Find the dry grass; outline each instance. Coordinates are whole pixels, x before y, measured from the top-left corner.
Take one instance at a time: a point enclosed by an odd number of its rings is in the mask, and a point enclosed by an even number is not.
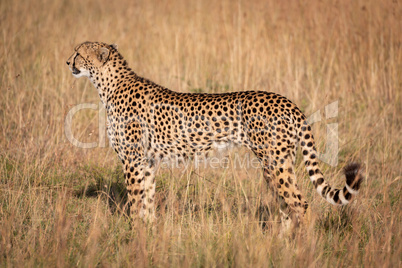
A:
[[[400,1],[193,1],[122,1],[118,4],[112,1],[33,1],[29,4],[23,1],[2,0],[0,4],[1,37],[0,54],[0,266],[132,266],[265,267],[270,266],[325,267],[401,267],[401,177],[402,7]],[[263,229],[257,213],[263,205],[275,210],[258,169],[236,169],[230,161],[227,168],[162,169],[157,173],[158,219],[153,228],[126,219],[122,212],[115,213],[116,203],[124,196],[121,167],[114,152],[109,148],[80,149],[70,144],[64,135],[64,119],[69,108],[80,103],[99,103],[98,96],[88,81],[74,79],[64,63],[75,45],[87,40],[117,43],[122,53],[137,73],[175,90],[213,92],[259,89],[281,93],[297,103],[308,116],[319,109],[324,119],[324,105],[339,100],[339,116],[313,124],[320,150],[325,146],[326,123],[339,123],[340,163],[335,169],[325,164],[321,165],[332,184],[342,185],[341,168],[347,161],[358,160],[365,163],[367,177],[360,195],[351,205],[343,209],[332,207],[314,193],[302,165],[298,164],[297,174],[303,191],[312,206],[308,224],[295,232],[294,237],[279,238],[278,224],[272,223]],[[87,110],[74,117],[73,134],[83,141],[98,141],[98,112]],[[275,213],[270,217],[262,216],[272,222],[276,220]],[[243,156],[248,152],[236,151]]]

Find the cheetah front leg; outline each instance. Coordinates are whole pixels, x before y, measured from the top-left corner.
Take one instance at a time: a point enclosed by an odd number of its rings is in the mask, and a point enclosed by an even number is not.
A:
[[[127,160],[124,166],[124,171],[125,181],[127,189],[128,200],[127,204],[129,208],[130,217],[134,218],[139,215],[142,219],[144,215],[143,205],[145,193],[144,188],[145,184],[144,179],[144,174],[145,166],[146,162],[142,159],[137,157],[136,159]]]
[[[143,134],[143,130],[139,121],[132,121],[125,123],[120,127],[125,130],[122,136],[119,132],[121,140],[116,145],[116,152],[120,153],[119,156],[122,159],[124,167],[125,181],[127,188],[128,200],[127,204],[132,218],[140,217],[145,221],[153,221],[154,217],[154,207],[155,179],[154,181],[155,173],[154,161],[146,154],[145,137]]]
[[[155,219],[154,208],[155,182],[155,168],[151,165],[145,159],[141,159],[137,158],[137,159],[130,161],[125,166],[125,180],[127,187],[128,201],[127,205],[129,206],[130,212],[130,216],[133,218],[139,217],[147,222],[151,222]]]
[[[143,207],[142,205],[144,219],[150,222],[154,221],[155,219],[155,207],[154,203],[155,195],[155,190],[156,186],[155,179],[155,174],[156,170],[153,158],[147,162],[147,164],[144,173],[144,178],[143,176],[144,184],[144,191],[145,195],[143,199]]]

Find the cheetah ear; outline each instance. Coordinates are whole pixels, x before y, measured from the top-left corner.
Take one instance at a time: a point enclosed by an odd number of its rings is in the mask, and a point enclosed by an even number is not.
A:
[[[102,47],[97,51],[97,55],[98,59],[101,63],[105,63],[108,59],[109,55],[109,50],[107,48],[103,47]]]
[[[116,44],[111,44],[110,46],[115,49],[117,50],[118,49],[118,45]]]

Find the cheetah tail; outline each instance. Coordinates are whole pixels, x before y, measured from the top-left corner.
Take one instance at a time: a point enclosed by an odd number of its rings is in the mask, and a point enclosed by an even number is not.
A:
[[[343,170],[346,178],[346,185],[341,189],[335,189],[330,187],[329,183],[324,180],[324,177],[318,165],[318,155],[314,143],[314,139],[309,126],[306,124],[301,129],[301,133],[299,137],[305,165],[311,181],[319,194],[330,203],[336,205],[345,205],[349,203],[353,196],[357,194],[363,179],[363,170],[360,164],[356,163],[351,163],[345,166]]]

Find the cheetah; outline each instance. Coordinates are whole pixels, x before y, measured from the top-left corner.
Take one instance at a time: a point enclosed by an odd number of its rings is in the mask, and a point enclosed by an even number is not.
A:
[[[73,55],[66,62],[74,77],[88,77],[97,90],[100,98],[107,112],[108,127],[107,132],[111,144],[123,164],[130,216],[134,218],[138,217],[151,222],[155,216],[155,176],[156,168],[162,159],[175,159],[184,160],[208,152],[218,144],[227,143],[244,146],[251,150],[259,160],[263,168],[263,176],[270,188],[286,210],[280,213],[284,215],[292,215],[292,220],[302,221],[308,206],[297,185],[295,175],[295,162],[297,145],[301,147],[304,163],[310,178],[317,192],[328,202],[335,205],[347,205],[358,192],[363,178],[361,165],[356,163],[348,164],[344,169],[347,184],[341,189],[334,189],[326,182],[318,165],[318,156],[311,128],[306,121],[306,117],[297,106],[285,97],[275,93],[263,91],[244,91],[218,94],[196,93],[184,93],[172,91],[134,73],[115,45],[98,42],[85,42],[75,47]]]

